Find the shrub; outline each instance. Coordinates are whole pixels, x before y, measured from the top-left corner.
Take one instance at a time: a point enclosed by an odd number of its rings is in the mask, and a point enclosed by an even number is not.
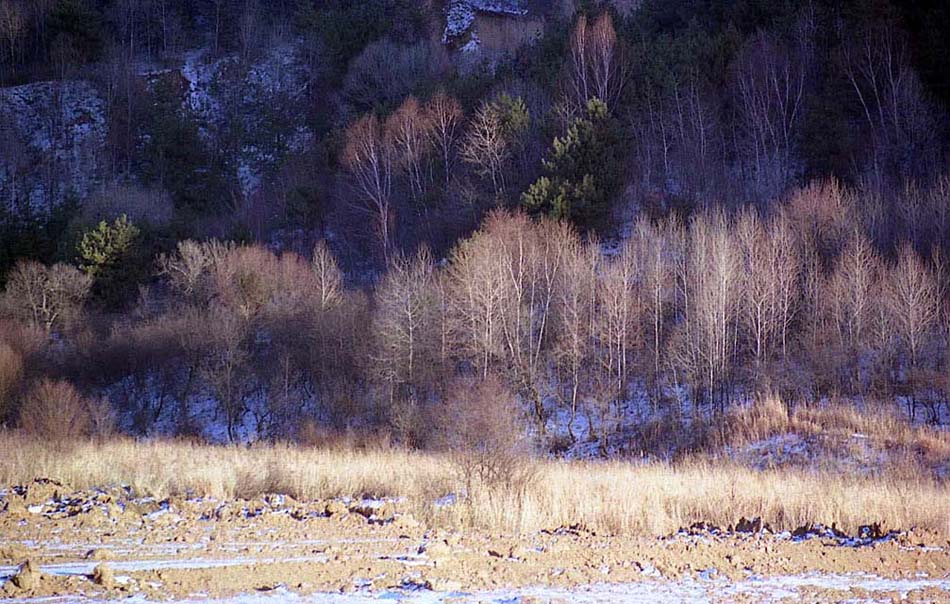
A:
[[[102,431],[111,431],[112,423],[107,401],[99,399],[91,400],[84,397],[67,381],[44,379],[29,390],[22,402],[19,414],[19,426],[26,433],[40,440],[56,444],[64,444],[94,436],[105,435]]]
[[[437,444],[447,452],[465,484],[469,497],[474,496],[476,487],[484,487],[491,491],[522,493],[532,482],[534,471],[531,461],[531,442],[518,411],[519,407],[516,397],[492,376],[483,380],[459,379],[449,387],[450,394],[438,420],[439,426]]]
[[[9,345],[4,342],[0,342],[0,426],[4,423],[12,411],[15,394],[19,387],[23,371],[23,360],[20,354]]]

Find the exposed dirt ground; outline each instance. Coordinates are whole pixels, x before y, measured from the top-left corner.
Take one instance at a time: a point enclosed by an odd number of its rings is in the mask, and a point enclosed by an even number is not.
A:
[[[247,502],[176,498],[163,501],[135,497],[124,488],[79,492],[46,480],[0,492],[0,600],[57,596],[119,598],[138,593],[140,599],[207,597],[221,598],[279,589],[299,593],[429,589],[435,591],[478,591],[538,585],[566,588],[582,585],[713,579],[737,582],[757,577],[860,573],[891,579],[936,579],[938,584],[905,592],[882,587],[879,592],[860,594],[868,600],[933,602],[950,601],[950,542],[936,534],[869,526],[859,535],[848,536],[822,526],[805,527],[794,533],[774,534],[754,520],[727,527],[694,526],[664,538],[597,535],[580,527],[561,527],[522,536],[430,530],[400,510],[399,502],[296,501],[278,494]],[[788,601],[839,601],[841,591],[804,585]]]

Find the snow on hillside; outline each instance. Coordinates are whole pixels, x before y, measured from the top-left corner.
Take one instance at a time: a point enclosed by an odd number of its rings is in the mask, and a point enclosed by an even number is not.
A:
[[[183,88],[182,110],[198,124],[200,134],[208,141],[227,136],[238,143],[229,162],[245,196],[257,190],[265,173],[289,153],[302,152],[313,138],[304,121],[306,114],[302,106],[310,77],[297,55],[298,42],[272,46],[256,61],[243,65],[235,55],[211,60],[205,48],[186,52],[179,68],[140,72],[147,81],[170,75],[181,77]],[[108,131],[106,102],[91,82],[79,81],[41,82],[0,89],[0,205],[8,208],[14,200],[26,201],[33,211],[49,212],[68,198],[84,200],[100,186]]]
[[[233,158],[235,173],[244,195],[250,195],[259,188],[264,173],[279,162],[284,154],[302,152],[313,138],[304,121],[304,113],[299,105],[309,85],[309,77],[297,54],[299,41],[269,47],[261,57],[246,66],[235,55],[214,59],[209,58],[206,47],[186,53],[180,72],[187,85],[182,103],[183,109],[197,120],[200,134],[208,140],[224,134],[234,134],[234,125],[239,123],[237,157]]]
[[[95,188],[101,175],[101,154],[107,135],[105,103],[91,84],[84,81],[42,82],[0,89],[0,142],[4,152],[0,154],[0,203],[8,205],[13,198],[26,199],[34,211],[48,211],[61,204],[68,195],[82,200]]]

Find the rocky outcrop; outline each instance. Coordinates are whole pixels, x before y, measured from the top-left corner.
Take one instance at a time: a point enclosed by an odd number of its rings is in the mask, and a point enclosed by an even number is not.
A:
[[[528,14],[527,3],[523,0],[449,0],[446,9],[446,24],[443,35],[443,43],[456,47],[467,52],[473,52],[482,49],[483,45],[479,21],[487,17],[500,17],[504,21],[514,18],[528,22],[524,19]]]
[[[94,190],[102,176],[103,152],[107,134],[105,103],[91,83],[84,81],[64,81],[60,82],[41,82],[0,89],[0,205],[9,209],[15,203],[28,205],[35,212],[49,212],[71,196],[82,200]]]

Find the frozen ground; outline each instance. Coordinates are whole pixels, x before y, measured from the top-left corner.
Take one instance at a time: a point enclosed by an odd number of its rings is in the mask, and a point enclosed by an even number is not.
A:
[[[602,535],[571,526],[516,535],[494,535],[429,528],[400,507],[401,500],[297,500],[276,494],[248,500],[135,498],[128,487],[74,491],[50,481],[39,480],[0,491],[0,602],[71,602],[95,604],[118,600],[143,604],[147,601],[332,604],[387,602],[414,604],[511,604],[629,602],[671,603],[886,602],[950,602],[950,554],[945,537],[928,531],[888,531],[872,524],[851,536],[816,523],[791,532],[773,533],[758,520],[740,519],[734,531],[698,523],[667,537]],[[115,578],[113,583],[95,578],[100,564]],[[440,507],[452,506],[452,496],[440,498]]]
[[[205,600],[199,592],[181,602],[208,602],[236,604],[269,604],[279,602],[291,602],[301,604],[366,604],[384,602],[411,604],[537,604],[541,602],[590,604],[611,603],[638,604],[665,604],[669,603],[696,604],[740,601],[762,603],[801,601],[807,593],[808,601],[845,601],[850,603],[889,602],[895,597],[901,600],[943,602],[950,601],[950,579],[918,579],[890,580],[867,575],[817,575],[753,578],[739,582],[731,582],[713,577],[672,582],[661,581],[612,585],[594,585],[575,589],[531,588],[482,592],[439,592],[421,588],[364,593],[299,595],[279,586],[272,590],[220,600]],[[66,598],[4,600],[0,602],[39,602],[50,603],[71,602],[90,604],[110,601],[72,596]],[[130,597],[123,602],[147,602],[143,597]]]

